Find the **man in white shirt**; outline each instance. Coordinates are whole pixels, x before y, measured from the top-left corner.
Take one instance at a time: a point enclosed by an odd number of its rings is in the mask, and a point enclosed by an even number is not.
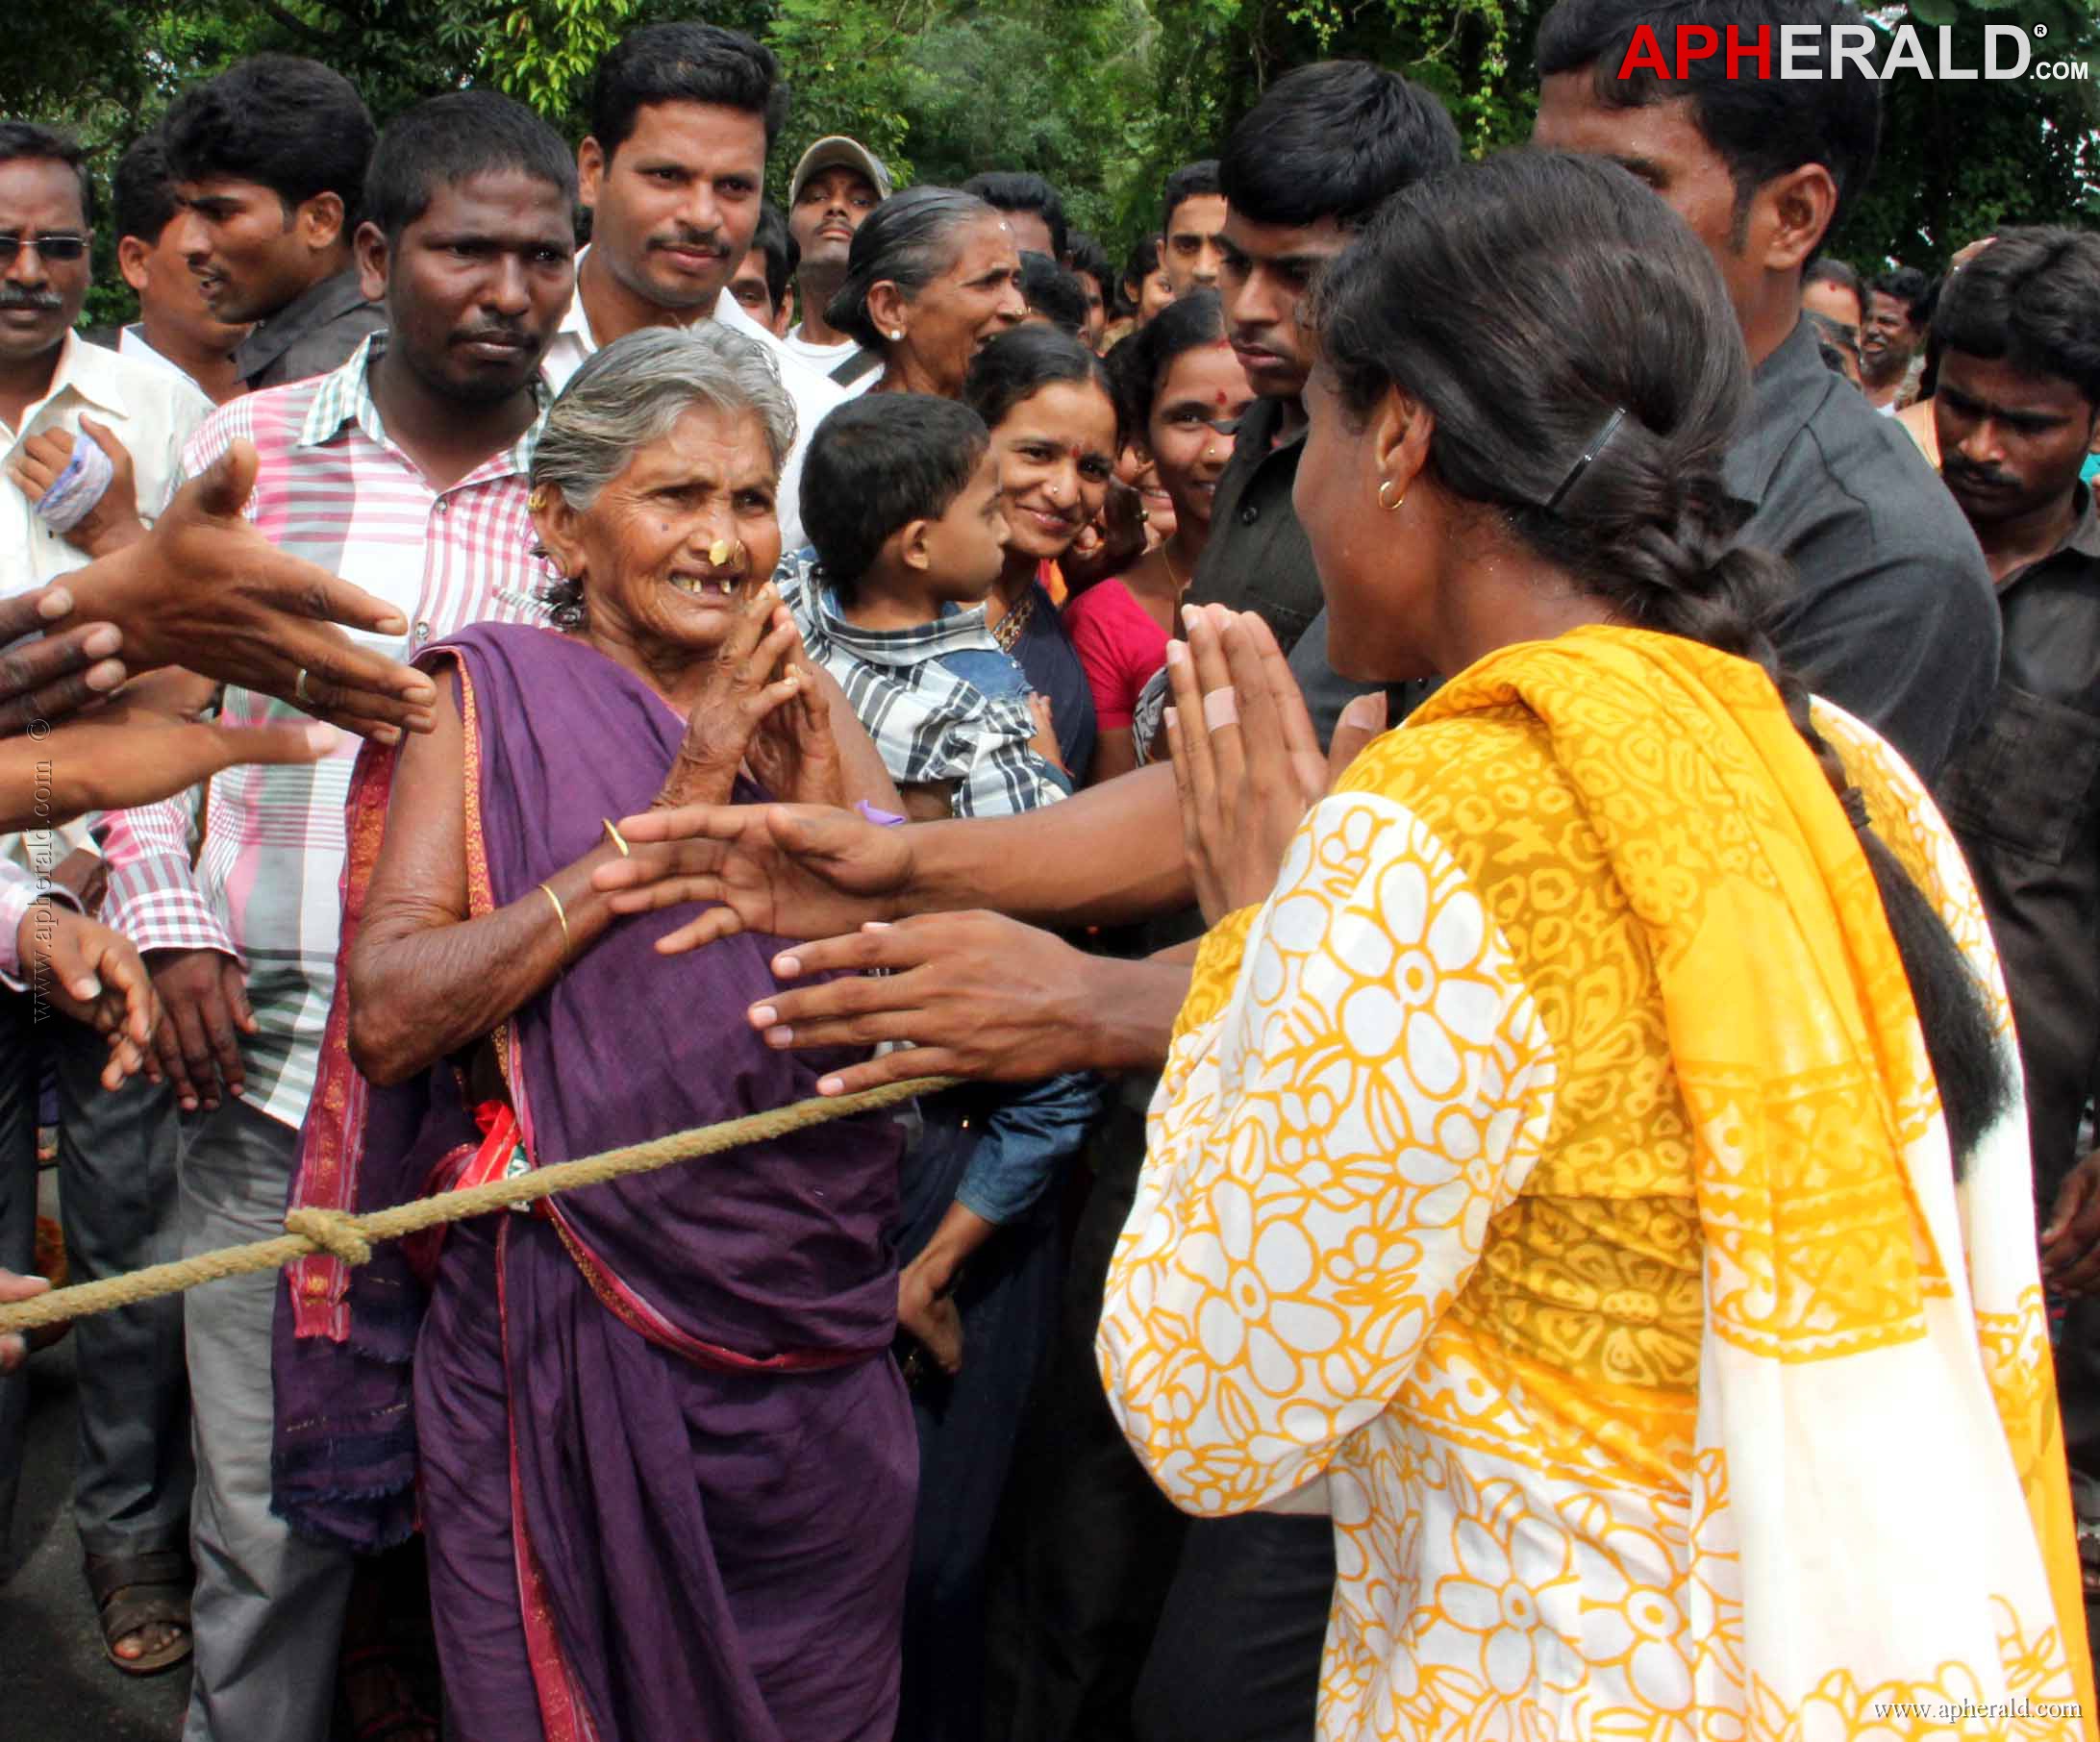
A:
[[[0,594],[22,593],[74,570],[157,516],[175,491],[183,446],[212,408],[185,377],[86,344],[71,331],[89,287],[94,199],[77,143],[46,127],[0,122]],[[180,1303],[171,1298],[82,1321],[75,1331],[81,1434],[75,1471],[75,1514],[112,1663],[143,1672],[188,1651],[188,1423]],[[112,1094],[99,1087],[106,1051],[96,1034],[72,1023],[41,1024],[49,1007],[9,975],[0,993],[0,1267],[29,1269],[35,1232],[35,1124],[39,1062],[49,1051],[61,1088],[61,1184],[73,1276],[83,1281],[174,1257],[174,1126],[170,1097],[138,1080]],[[9,837],[0,863],[0,911],[12,917],[46,897],[90,908],[98,863],[55,834]],[[22,1458],[26,1387],[19,1376],[0,1381],[0,1530],[11,1514]],[[71,475],[66,474],[85,422],[100,426]]]
[[[593,210],[592,243],[578,259],[576,294],[542,367],[557,391],[593,351],[636,330],[716,318],[767,346],[797,411],[797,437],[783,472],[778,508],[785,552],[802,546],[799,488],[802,460],[816,425],[845,395],[741,310],[727,286],[752,242],[762,212],[765,156],[786,113],[788,93],[771,53],[744,35],[707,25],[662,24],[634,32],[608,53],[596,71],[590,102],[591,132],[577,149],[582,203]]]
[[[802,251],[796,276],[803,318],[785,339],[790,351],[829,377],[860,352],[858,343],[829,325],[824,311],[844,282],[852,237],[867,215],[893,190],[886,165],[862,145],[847,137],[834,136],[816,140],[800,158],[790,181],[788,219],[789,231]]]
[[[122,329],[116,348],[119,356],[174,370],[188,379],[217,405],[245,390],[236,371],[234,350],[252,330],[251,324],[224,322],[213,315],[181,248],[181,204],[176,196],[162,137],[157,131],[136,140],[121,157],[112,177],[112,213],[117,229],[117,261],[120,272],[139,299],[141,319]]]

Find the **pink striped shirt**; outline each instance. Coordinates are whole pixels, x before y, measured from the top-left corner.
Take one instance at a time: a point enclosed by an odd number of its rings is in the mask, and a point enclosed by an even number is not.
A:
[[[433,489],[411,460],[387,438],[365,377],[386,337],[376,333],[336,372],[234,400],[205,422],[185,452],[186,472],[203,471],[237,438],[255,443],[261,461],[248,514],[273,542],[347,579],[396,607],[412,627],[404,638],[355,635],[355,639],[403,660],[472,621],[543,621],[538,595],[547,578],[534,551],[526,472],[540,425],[443,491]],[[357,746],[354,740],[312,767],[237,767],[210,783],[201,848],[192,866],[188,799],[98,816],[94,831],[112,868],[105,917],[143,950],[216,948],[241,959],[260,1033],[243,1040],[249,1103],[291,1126],[303,1121],[334,985],[345,841],[343,809]],[[226,690],[221,716],[233,725],[301,719],[297,709],[242,688]]]

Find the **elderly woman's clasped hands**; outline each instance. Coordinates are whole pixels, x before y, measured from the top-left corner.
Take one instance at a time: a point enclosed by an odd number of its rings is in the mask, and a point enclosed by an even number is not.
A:
[[[739,605],[733,627],[710,661],[708,684],[693,704],[683,741],[654,808],[729,803],[736,775],[743,768],[777,800],[837,807],[846,804],[846,784],[826,699],[788,610],[769,581]]]

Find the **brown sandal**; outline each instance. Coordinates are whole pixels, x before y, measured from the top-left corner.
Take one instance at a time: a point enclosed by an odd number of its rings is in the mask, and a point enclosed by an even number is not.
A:
[[[188,1555],[178,1549],[129,1555],[87,1555],[86,1578],[99,1610],[105,1654],[113,1666],[129,1675],[143,1676],[162,1672],[188,1657],[192,1649],[190,1598],[194,1578]],[[178,1636],[160,1648],[132,1659],[117,1655],[117,1642],[155,1624],[181,1629]]]

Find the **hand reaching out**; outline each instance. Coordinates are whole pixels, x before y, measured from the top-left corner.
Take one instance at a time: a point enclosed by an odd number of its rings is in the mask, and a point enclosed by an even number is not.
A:
[[[901,1330],[914,1338],[942,1372],[952,1377],[961,1370],[963,1356],[963,1329],[959,1309],[944,1284],[938,1284],[929,1253],[924,1253],[899,1272],[898,1324]]]
[[[336,728],[315,722],[233,727],[193,717],[211,686],[188,672],[166,670],[128,684],[111,702],[62,726],[0,745],[0,792],[14,795],[16,808],[0,798],[0,830],[55,825],[90,810],[119,809],[166,798],[238,763],[309,763],[332,752],[344,739]]]
[[[55,627],[76,613],[73,593],[61,584],[0,600],[0,740],[27,731],[39,734],[113,691],[126,680],[126,666],[116,656],[122,648],[122,633],[110,622],[75,621],[68,629]]]
[[[74,609],[61,625],[107,620],[122,632],[125,662],[135,673],[171,664],[274,697],[325,720],[390,743],[403,731],[429,731],[436,689],[428,676],[351,641],[338,624],[388,636],[406,635],[408,623],[391,605],[276,547],[244,519],[242,509],[254,486],[258,458],[252,444],[238,442],[209,470],[184,486],[146,536],[71,575],[64,585]]]
[[[911,829],[868,823],[850,811],[812,807],[718,805],[655,810],[618,822],[632,856],[608,862],[593,872],[592,887],[612,893],[609,905],[615,913],[640,912],[701,902],[719,904],[658,941],[658,952],[676,955],[746,930],[794,936],[825,936],[851,931],[866,920],[888,917],[912,873]]]

